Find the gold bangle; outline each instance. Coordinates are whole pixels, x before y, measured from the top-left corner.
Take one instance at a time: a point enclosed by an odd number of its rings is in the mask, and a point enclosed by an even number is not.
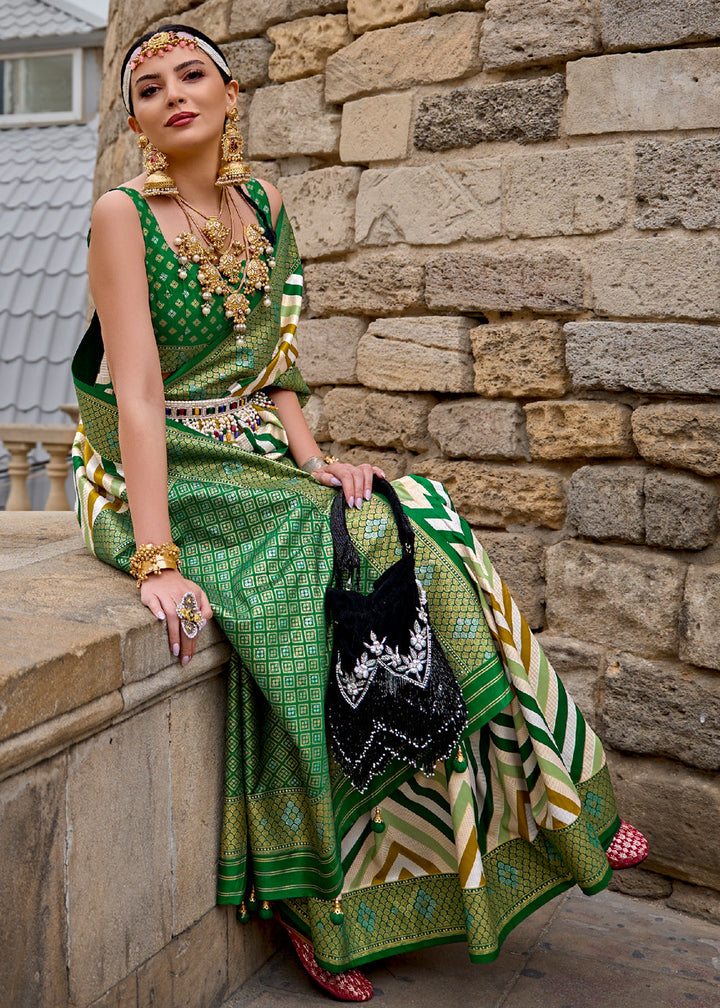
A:
[[[180,554],[179,548],[172,541],[159,546],[152,544],[144,544],[139,546],[130,561],[130,570],[137,583],[139,589],[150,574],[159,574],[162,569],[178,569],[178,562]]]

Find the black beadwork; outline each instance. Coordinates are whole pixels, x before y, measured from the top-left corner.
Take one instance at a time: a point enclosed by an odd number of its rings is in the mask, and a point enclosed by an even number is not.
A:
[[[366,791],[373,777],[396,759],[430,773],[437,761],[449,758],[455,751],[468,720],[461,689],[429,624],[426,595],[414,572],[414,532],[390,483],[374,476],[373,491],[384,495],[392,507],[404,555],[377,579],[370,594],[359,593],[359,556],[346,527],[344,493],[338,492],[329,515],[334,547],[334,578],[326,593],[327,620],[333,631],[333,647],[326,703],[326,723],[330,742],[339,765],[359,792]]]

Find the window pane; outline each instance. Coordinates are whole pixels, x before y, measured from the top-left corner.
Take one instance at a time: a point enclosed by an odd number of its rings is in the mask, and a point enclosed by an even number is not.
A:
[[[3,114],[31,114],[72,111],[72,53],[4,60],[2,64],[1,110]]]

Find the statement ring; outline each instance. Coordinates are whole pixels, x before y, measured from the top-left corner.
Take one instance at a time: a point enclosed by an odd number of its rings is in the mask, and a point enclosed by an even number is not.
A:
[[[176,612],[180,620],[182,631],[188,638],[192,639],[196,637],[199,631],[203,618],[196,598],[193,592],[186,592],[181,601],[176,607]]]

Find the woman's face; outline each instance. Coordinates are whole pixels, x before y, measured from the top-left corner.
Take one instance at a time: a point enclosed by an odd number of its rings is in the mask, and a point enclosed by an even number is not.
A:
[[[217,67],[202,50],[177,47],[171,51],[145,59],[131,74],[131,91],[134,114],[127,121],[135,133],[143,132],[157,148],[170,156],[181,156],[209,141],[218,141],[222,133],[226,114],[236,103],[238,87],[234,80],[225,85]]]

